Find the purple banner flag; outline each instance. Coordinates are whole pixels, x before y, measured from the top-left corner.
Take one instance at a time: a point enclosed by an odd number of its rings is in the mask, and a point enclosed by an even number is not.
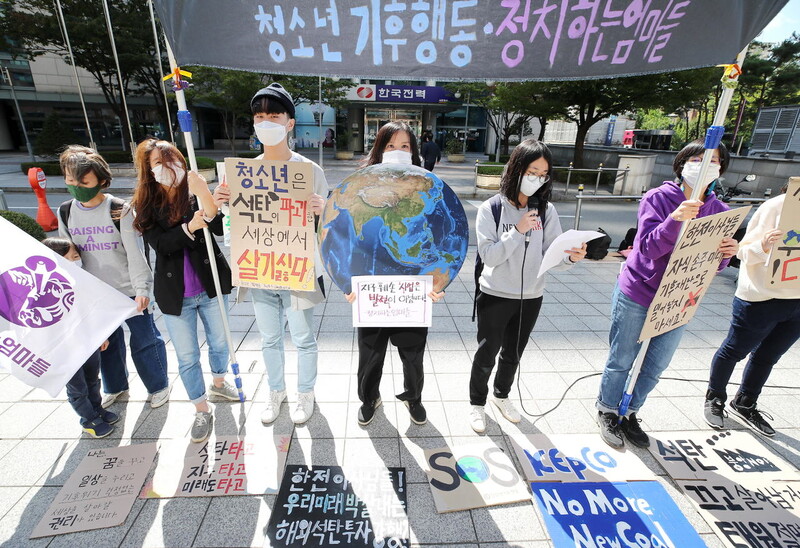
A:
[[[186,65],[196,64],[271,73],[371,78],[460,80],[464,79],[537,80],[596,78],[678,70],[733,62],[736,56],[772,19],[788,0],[522,0],[292,0],[221,2],[214,0],[155,0],[165,33],[179,63]]]

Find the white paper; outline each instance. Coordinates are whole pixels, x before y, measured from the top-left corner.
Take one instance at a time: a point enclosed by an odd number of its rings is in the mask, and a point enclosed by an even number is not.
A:
[[[543,257],[539,272],[537,277],[541,277],[550,269],[556,266],[564,260],[565,256],[564,251],[576,247],[581,247],[582,244],[599,237],[605,235],[596,231],[581,231],[570,229],[558,236],[551,244]]]
[[[430,327],[432,323],[432,299],[427,295],[433,290],[433,276],[428,275],[408,276],[352,276],[352,289],[356,296],[353,306],[353,327]]]

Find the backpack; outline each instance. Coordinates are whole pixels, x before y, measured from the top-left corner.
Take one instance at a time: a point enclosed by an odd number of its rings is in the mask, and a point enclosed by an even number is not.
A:
[[[638,231],[639,230],[635,227],[628,229],[624,238],[619,244],[618,251],[626,250],[633,246],[633,242]]]
[[[112,196],[110,206],[110,212],[112,221],[117,230],[120,231],[120,220],[121,212],[126,203],[125,200]],[[69,223],[68,225],[71,209],[72,200],[67,200],[59,206],[59,216],[65,229],[68,229]]]
[[[596,230],[604,235],[587,242],[587,247],[586,258],[593,260],[602,260],[608,253],[611,242],[611,238],[601,227]]]
[[[481,292],[480,290],[479,279],[482,273],[484,266],[482,259],[477,251],[476,256],[474,275],[475,288],[474,292],[472,321],[474,322],[476,318],[477,306],[477,298]],[[499,224],[502,208],[501,194],[495,194],[489,201],[493,218],[495,223],[495,229],[499,228]],[[545,218],[543,215],[541,219],[542,227],[544,227]]]

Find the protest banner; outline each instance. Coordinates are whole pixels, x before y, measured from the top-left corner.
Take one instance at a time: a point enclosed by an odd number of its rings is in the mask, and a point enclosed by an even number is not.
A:
[[[654,480],[656,475],[633,453],[626,450],[609,450],[608,446],[599,438],[577,435],[511,434],[512,444],[523,469],[526,480],[530,482],[589,482],[639,480]]]
[[[770,481],[756,476],[738,483],[719,476],[697,480],[676,480],[677,484],[723,543],[730,548],[739,548],[745,546],[757,546],[789,548],[800,546],[800,485],[796,482]]]
[[[600,547],[621,547],[706,548],[705,544],[661,484],[656,481],[639,482],[591,483],[531,483],[532,492],[544,517],[545,523],[555,548]]]
[[[407,501],[406,468],[391,467],[387,468],[354,467],[345,473],[339,466],[316,466],[310,469],[304,465],[291,465],[286,470],[269,521],[265,546],[277,547],[342,546],[406,547],[410,546]]]
[[[0,259],[0,370],[7,372],[27,385],[43,389],[53,397],[57,396],[72,376],[124,321],[137,313],[134,301],[46,247],[5,219],[0,218],[0,239],[4,244]]]
[[[648,309],[646,320],[639,337],[640,341],[652,338],[686,324],[690,322],[713,279],[723,255],[717,250],[723,238],[731,237],[745,219],[751,207],[743,207],[688,221],[682,237],[676,244],[656,294]]]
[[[490,440],[472,444],[423,450],[426,460],[425,468],[438,513],[442,513],[530,500],[530,495],[510,459],[496,444]]]
[[[305,162],[282,162],[229,158],[225,158],[226,181],[231,193],[230,202],[231,230],[231,259],[234,285],[257,288],[313,291],[315,282],[315,234],[314,217],[308,206],[308,201],[314,190],[312,164]]]
[[[172,440],[162,443],[154,475],[142,489],[141,498],[199,497],[233,495],[252,495],[273,494],[278,492],[291,440],[291,435],[253,436],[249,437],[223,436],[212,437],[202,443],[194,443],[189,440]]]
[[[651,442],[649,450],[673,479],[702,479],[724,477],[737,482],[748,481],[741,479],[756,476],[764,481],[773,480],[800,480],[800,474],[792,465],[773,453],[750,434],[740,431],[698,432],[682,431],[650,433]]]
[[[155,442],[91,450],[70,476],[31,534],[31,539],[36,538],[121,525],[125,521],[148,474],[156,453]]]
[[[782,238],[773,248],[767,263],[771,272],[771,283],[777,287],[800,289],[800,177],[792,177],[789,181],[788,189],[785,195],[783,207],[781,211],[778,227],[783,233]]]
[[[379,327],[383,326],[396,327],[430,327],[432,323],[432,303],[428,294],[433,290],[433,276],[352,276],[352,286],[357,298],[353,303],[353,327]]]
[[[631,2],[580,2],[557,0],[543,2],[456,0],[449,2],[382,2],[378,0],[308,0],[301,2],[281,0],[267,4],[250,0],[237,2],[156,0],[155,4],[167,38],[180,62],[277,74],[298,74],[381,79],[401,77],[408,80],[531,80],[582,79],[681,70],[731,61],[781,9],[787,1],[739,0],[734,10],[726,0],[654,0]],[[713,17],[714,27],[731,31],[708,36],[708,20]]]

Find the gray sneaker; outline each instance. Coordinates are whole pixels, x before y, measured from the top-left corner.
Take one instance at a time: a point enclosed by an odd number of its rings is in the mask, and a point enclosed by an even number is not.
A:
[[[720,398],[713,398],[711,399],[706,399],[704,403],[704,418],[706,423],[714,429],[724,429],[724,418],[726,414],[725,409],[725,402]]]
[[[209,395],[212,396],[225,399],[232,401],[239,401],[239,397],[237,389],[232,385],[226,381],[225,381],[221,387],[216,387],[213,382],[209,385],[208,390]]]
[[[603,441],[613,448],[620,449],[624,447],[624,442],[620,428],[621,421],[619,415],[612,413],[599,411],[597,417],[597,422],[599,426],[599,431]]]
[[[104,409],[107,408],[117,401],[128,400],[128,390],[124,390],[119,392],[115,393],[106,394],[102,400],[101,405]]]
[[[213,425],[213,416],[211,412],[203,412],[201,411],[196,413],[193,425],[191,431],[191,441],[195,443],[203,442],[210,436]]]
[[[169,385],[165,388],[152,394],[150,400],[150,406],[154,409],[159,407],[163,405],[168,402],[171,390],[171,385],[167,384]]]

